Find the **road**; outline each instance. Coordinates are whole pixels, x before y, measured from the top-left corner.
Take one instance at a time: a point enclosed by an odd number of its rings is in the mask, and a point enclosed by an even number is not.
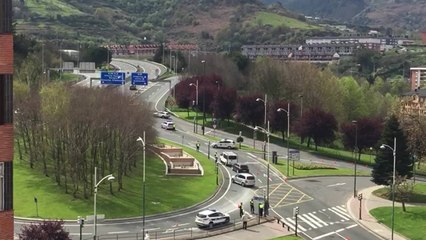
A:
[[[300,229],[305,237],[311,239],[328,239],[333,236],[339,239],[342,231],[353,239],[378,239],[373,235],[368,233],[347,217],[346,208],[344,204],[353,192],[352,183],[352,178],[341,178],[327,177],[299,180],[286,182],[284,177],[276,171],[271,164],[269,177],[270,185],[270,204],[272,208],[270,213],[284,220],[290,226],[292,222],[292,211],[294,206],[300,206]],[[214,197],[199,205],[172,213],[146,217],[145,229],[151,232],[151,236],[169,236],[185,234],[192,235],[211,231],[196,227],[194,221],[195,214],[202,209],[213,208],[229,213],[231,217],[231,224],[239,221],[237,204],[242,202],[245,210],[249,211],[249,201],[254,196],[266,196],[267,176],[267,162],[262,159],[262,153],[253,153],[236,150],[240,162],[249,165],[250,170],[256,177],[256,186],[252,188],[247,188],[231,183],[230,179],[233,174],[230,168],[220,165],[220,173],[223,179],[223,183]],[[179,119],[174,118],[177,128],[176,132],[160,129],[161,119],[157,119],[159,136],[194,148],[197,141],[201,143],[200,151],[210,155],[211,159],[215,151],[219,153],[224,150],[209,149],[209,143],[206,137],[193,133],[193,124]],[[98,224],[98,236],[102,239],[110,239],[119,237],[119,239],[141,239],[142,229],[142,222],[141,218],[129,219],[109,220]],[[126,94],[132,94],[136,97],[151,103],[153,108],[160,110],[164,110],[164,102],[170,89],[179,81],[177,77],[164,81],[154,82],[136,94],[126,90]],[[303,161],[318,161],[352,168],[352,164],[337,162],[302,152],[301,157]],[[148,70],[146,63],[134,61],[127,64],[120,61],[116,64],[125,71],[132,71],[132,66],[138,65]],[[65,226],[74,239],[78,239],[79,228],[76,222],[67,222]],[[89,222],[83,229],[84,239],[90,239],[93,227]],[[281,155],[286,155],[287,149],[271,143],[270,149],[277,152]],[[216,137],[236,139],[237,136],[216,130]],[[15,223],[15,231],[28,221],[18,220]],[[359,187],[368,186],[369,182],[359,177]],[[206,128],[207,133],[212,134],[212,129]],[[155,205],[160,203],[146,203]]]

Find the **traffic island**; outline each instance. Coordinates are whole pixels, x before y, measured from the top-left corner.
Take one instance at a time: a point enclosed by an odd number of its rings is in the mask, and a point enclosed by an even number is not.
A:
[[[170,146],[163,144],[157,144],[151,146],[153,151],[159,155],[164,162],[166,166],[166,175],[192,176],[203,176],[204,172],[202,167],[198,160],[193,157],[182,150],[182,148]]]

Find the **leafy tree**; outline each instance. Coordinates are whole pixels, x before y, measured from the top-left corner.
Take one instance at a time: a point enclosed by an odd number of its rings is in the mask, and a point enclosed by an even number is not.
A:
[[[408,179],[412,177],[412,163],[408,148],[406,136],[400,127],[399,121],[395,115],[391,115],[387,121],[385,125],[381,141],[382,144],[386,144],[392,148],[394,148],[394,138],[396,138],[396,171],[395,175],[406,176]],[[392,183],[393,169],[393,151],[386,147],[387,148],[379,150],[376,156],[376,161],[372,171],[372,181],[379,185],[389,185]]]
[[[62,221],[45,221],[27,226],[27,225],[23,227],[22,231],[19,235],[19,239],[24,240],[36,240],[34,239],[41,240],[69,240],[71,239],[68,232],[65,231],[63,226],[64,222]]]
[[[345,120],[350,120],[357,119],[366,115],[367,108],[366,103],[364,99],[364,93],[359,85],[355,79],[351,77],[346,77],[341,79],[341,84],[343,91],[342,104],[346,112]]]
[[[91,62],[95,62],[96,66],[99,66],[105,63],[109,64],[111,60],[112,56],[112,54],[107,48],[103,47],[89,47],[91,48],[81,49],[81,52],[82,50],[81,57],[82,61]]]
[[[237,110],[237,120],[241,121],[242,122],[253,126],[263,124],[264,114],[264,104],[261,102],[257,102],[256,99],[262,97],[259,95],[249,95],[245,96],[241,96],[238,101]]]
[[[215,117],[223,119],[230,119],[231,115],[235,110],[236,106],[237,94],[236,89],[224,87],[220,89],[220,94],[217,94],[213,103],[212,102],[212,106]]]
[[[414,182],[410,181],[411,182],[407,181],[406,176],[397,176],[395,181],[396,187],[395,191],[397,193],[402,205],[403,212],[406,212],[406,204],[404,203],[408,202],[413,194],[414,188]]]
[[[309,147],[311,137],[314,141],[316,151],[318,145],[324,143],[331,143],[335,138],[335,132],[337,129],[337,122],[333,115],[318,109],[311,109],[304,113],[302,118],[297,127],[297,132],[301,138],[308,138],[308,147]]]
[[[362,151],[367,148],[375,146],[380,138],[382,133],[383,127],[381,119],[377,118],[363,118],[358,120],[355,124],[351,122],[342,124],[341,129],[342,134],[343,132],[342,140],[345,148],[349,149],[353,149],[358,148],[358,161],[360,161]]]

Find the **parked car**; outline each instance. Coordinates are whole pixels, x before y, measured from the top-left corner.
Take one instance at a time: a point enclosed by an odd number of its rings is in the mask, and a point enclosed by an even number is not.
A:
[[[155,111],[153,115],[156,117],[163,118],[167,119],[170,118],[170,114],[168,112],[164,111],[157,111],[156,113]]]
[[[229,151],[230,152],[223,152],[220,156],[219,158],[222,163],[223,164],[227,166],[231,166],[236,163],[238,162],[238,155],[233,152]]]
[[[212,143],[211,146],[214,148],[221,148],[234,149],[236,148],[235,141],[230,139],[221,139],[220,141]]]
[[[175,130],[175,123],[171,121],[166,121],[162,123],[161,126],[163,128],[167,130]]]
[[[132,90],[137,90],[137,89],[136,85],[131,85],[129,89]]]
[[[236,163],[232,166],[232,170],[238,173],[249,173],[249,170],[248,165],[244,164]]]
[[[208,226],[209,228],[213,228],[214,225],[221,224],[225,224],[229,222],[230,218],[229,214],[220,212],[221,211],[213,210],[205,210],[198,213],[195,218],[195,223],[200,227],[204,227]]]
[[[255,179],[254,175],[253,175],[249,173],[241,173],[234,175],[232,178],[232,182],[235,183],[239,184],[245,187],[246,186],[254,186],[255,184]]]

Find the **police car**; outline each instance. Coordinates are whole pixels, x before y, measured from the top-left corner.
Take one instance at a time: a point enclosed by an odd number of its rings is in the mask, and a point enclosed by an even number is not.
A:
[[[229,214],[223,213],[219,211],[215,210],[205,210],[198,213],[195,218],[195,223],[200,227],[204,227],[208,226],[209,228],[213,228],[214,225],[221,224],[225,224],[229,222],[230,218]]]

